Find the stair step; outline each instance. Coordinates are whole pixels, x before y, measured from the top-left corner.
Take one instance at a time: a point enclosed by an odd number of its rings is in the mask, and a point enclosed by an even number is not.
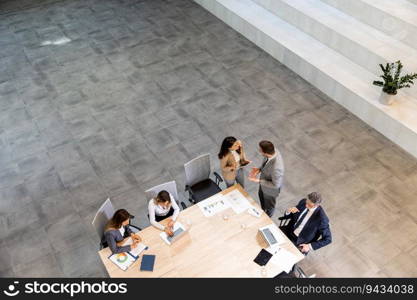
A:
[[[397,103],[389,107],[380,104],[378,100],[381,90],[371,84],[375,75],[292,25],[286,22],[254,2],[249,0],[195,0],[195,1],[253,42],[288,67],[367,123],[412,154],[417,157],[417,117],[417,101],[408,95],[399,92]]]
[[[373,27],[414,48],[417,49],[417,6],[409,1],[415,1],[417,4],[417,0],[394,0],[357,0],[353,1],[349,0],[321,0],[321,1],[338,9]]]
[[[319,0],[300,0],[296,1],[290,0],[252,0],[280,18],[295,26],[299,29],[312,36],[327,46],[335,50],[366,69],[379,76],[381,72],[379,64],[401,60],[404,65],[404,72],[411,73],[417,72],[417,50],[368,25],[363,23],[352,17],[330,6]],[[417,94],[417,85],[405,92],[413,94]]]

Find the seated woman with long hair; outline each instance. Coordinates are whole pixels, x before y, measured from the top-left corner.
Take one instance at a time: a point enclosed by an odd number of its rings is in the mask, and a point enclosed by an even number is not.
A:
[[[125,209],[118,209],[114,214],[105,227],[103,239],[103,244],[107,244],[111,250],[113,254],[118,253],[127,252],[137,247],[137,244],[141,242],[141,238],[130,229],[129,223],[131,216]],[[130,245],[123,246],[127,239],[132,238],[133,243]]]

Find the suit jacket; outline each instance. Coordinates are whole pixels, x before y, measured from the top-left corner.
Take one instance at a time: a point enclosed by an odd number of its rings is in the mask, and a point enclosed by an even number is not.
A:
[[[229,153],[225,155],[221,160],[220,158],[220,165],[223,178],[230,181],[235,180],[236,176],[237,168],[237,164],[232,152],[229,151]],[[240,163],[241,165],[248,162],[246,158],[244,150],[241,147],[240,154]]]
[[[318,206],[307,222],[304,227],[300,233],[296,242],[297,245],[310,243],[313,249],[316,250],[329,244],[332,242],[332,237],[329,225],[329,220],[322,206]],[[306,209],[306,199],[302,199],[296,207],[300,211],[294,214],[290,214],[291,218],[290,222],[287,226],[286,230],[294,231],[294,226],[302,212]]]
[[[269,195],[273,197],[277,197],[278,196],[283,183],[284,169],[284,165],[282,157],[279,151],[276,151],[276,156],[268,161],[265,166],[258,168],[261,170],[260,177],[260,186],[263,193]],[[263,165],[267,158],[264,158],[262,165]]]

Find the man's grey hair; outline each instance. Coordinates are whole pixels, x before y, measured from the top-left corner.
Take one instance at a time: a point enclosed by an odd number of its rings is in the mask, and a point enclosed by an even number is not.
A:
[[[322,200],[322,198],[320,194],[321,193],[315,192],[311,192],[313,193],[308,194],[308,199],[313,203],[317,205],[317,204],[321,204]]]

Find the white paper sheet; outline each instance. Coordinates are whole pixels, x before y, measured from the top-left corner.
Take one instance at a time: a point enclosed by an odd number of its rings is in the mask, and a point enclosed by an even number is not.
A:
[[[198,203],[197,204],[198,206],[201,210],[204,215],[204,216],[209,217],[214,215],[230,207],[229,203],[222,194],[217,194],[205,200]]]
[[[147,248],[149,247],[142,243],[139,243],[136,248],[132,249],[130,252],[133,256],[138,257],[144,250],[149,249]],[[133,239],[130,237],[129,237],[122,246],[132,245],[133,243]]]
[[[149,249],[147,248],[149,247],[142,243],[139,243],[136,248],[132,249],[130,252],[133,256],[138,257],[144,250]]]
[[[251,206],[249,202],[245,196],[238,190],[233,190],[233,191],[229,193],[224,196],[229,203],[232,208],[235,212],[237,214],[239,214],[243,212],[248,210]]]
[[[273,255],[268,263],[271,263],[275,265],[280,267],[281,269],[287,273],[289,273],[294,265],[297,261],[298,258],[292,253],[285,249],[278,246],[279,247],[270,247],[265,249],[272,254],[274,254]]]
[[[135,260],[132,256],[125,252],[122,253],[114,254],[109,257],[110,260],[114,263],[121,269],[125,272],[128,268]]]
[[[122,245],[123,246],[132,245],[133,243],[133,239],[130,237],[128,238],[127,239]]]
[[[262,210],[259,209],[254,206],[251,205],[248,209],[247,212],[251,215],[255,217],[260,218],[262,214]]]

